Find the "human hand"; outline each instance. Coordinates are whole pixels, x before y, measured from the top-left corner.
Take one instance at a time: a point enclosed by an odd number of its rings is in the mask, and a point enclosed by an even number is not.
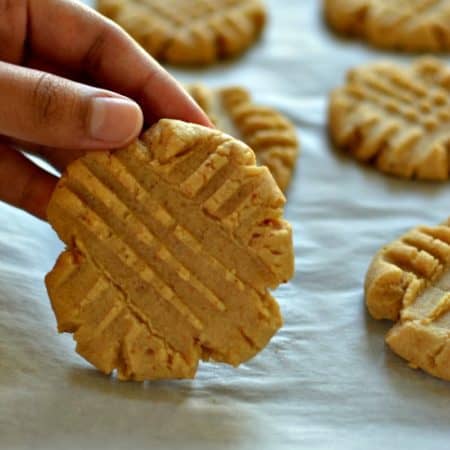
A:
[[[67,164],[87,151],[118,148],[131,142],[141,131],[144,121],[149,124],[165,117],[194,122],[208,126],[209,120],[174,79],[117,26],[94,11],[73,0],[0,0],[0,200],[25,210],[45,221],[47,204],[58,179],[32,163],[19,149],[40,155],[59,170],[63,170]]]

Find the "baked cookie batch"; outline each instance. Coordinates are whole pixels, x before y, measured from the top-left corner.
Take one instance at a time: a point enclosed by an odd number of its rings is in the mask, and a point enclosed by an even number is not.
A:
[[[439,60],[429,57],[419,57],[412,63],[403,65],[388,61],[373,62],[350,70],[344,85],[336,89],[330,94],[328,123],[330,136],[335,145],[358,160],[375,166],[378,170],[397,177],[436,181],[448,181],[450,170],[450,67]],[[365,294],[368,310],[375,319],[388,319],[396,323],[386,336],[386,344],[414,368],[419,368],[439,378],[450,381],[450,222],[446,222],[436,227],[420,226],[408,232],[397,240],[381,249],[374,257],[366,275]],[[450,51],[450,0],[324,0],[325,17],[331,27],[340,33],[363,38],[375,46],[389,49],[407,51]]]
[[[274,109],[254,103],[249,91],[239,86],[211,88],[198,82],[185,87],[216,126],[216,130],[164,118],[145,132],[137,142],[118,151],[91,153],[72,163],[61,178],[48,207],[48,220],[67,247],[45,280],[60,332],[73,333],[78,353],[107,375],[115,371],[120,380],[193,378],[201,361],[211,360],[236,366],[258,354],[282,325],[280,310],[270,291],[294,275],[294,257],[291,226],[282,218],[285,198],[300,150],[295,125]],[[450,68],[438,60],[426,56],[407,66],[387,61],[375,62],[350,70],[344,84],[329,95],[329,133],[335,145],[357,159],[393,176],[440,181],[448,180],[450,169]],[[385,338],[389,347],[413,366],[450,381],[450,221],[436,227],[417,227],[377,252],[367,273],[365,287],[367,308],[374,318],[397,322]],[[204,65],[240,55],[256,41],[266,24],[266,11],[262,0],[98,0],[98,10],[121,25],[158,61],[181,65]],[[324,17],[336,31],[362,38],[376,46],[407,51],[450,51],[450,0],[324,0]]]

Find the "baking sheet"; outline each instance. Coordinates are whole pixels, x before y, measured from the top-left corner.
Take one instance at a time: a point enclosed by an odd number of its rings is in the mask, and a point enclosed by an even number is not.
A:
[[[330,148],[325,132],[326,92],[341,82],[347,69],[357,63],[391,55],[370,50],[360,43],[341,41],[327,31],[320,19],[318,0],[270,0],[271,21],[263,41],[239,61],[203,71],[173,71],[183,81],[196,81],[200,78],[214,85],[240,83],[250,87],[258,101],[277,107],[295,121],[302,140],[302,158],[289,194],[287,215],[294,225],[297,277],[277,291],[286,324],[263,353],[237,370],[212,364],[202,364],[195,381],[146,383],[121,383],[99,374],[73,352],[74,344],[70,336],[58,336],[42,280],[62,248],[49,226],[4,205],[0,205],[0,450],[32,449],[177,449],[329,449],[429,449],[449,447],[450,384],[412,370],[384,346],[383,337],[390,324],[371,320],[363,307],[362,283],[367,266],[376,249],[418,223],[436,224],[449,214],[450,185],[399,181],[358,165]]]

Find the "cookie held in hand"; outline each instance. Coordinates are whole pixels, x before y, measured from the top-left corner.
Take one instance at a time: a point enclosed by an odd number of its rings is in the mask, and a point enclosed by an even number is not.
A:
[[[200,84],[186,86],[189,93],[219,129],[243,141],[250,146],[255,153],[258,164],[267,166],[281,190],[285,192],[290,184],[295,168],[299,152],[299,144],[294,125],[279,112],[271,108],[254,104],[250,94],[246,89],[239,87],[232,87],[217,89],[212,89]]]
[[[330,135],[337,147],[344,149],[357,159],[372,164],[380,171],[400,177],[442,181],[448,180],[450,169],[450,68],[439,60],[430,58],[423,58],[408,67],[389,62],[378,62],[362,66],[350,71],[344,86],[337,89],[331,94],[329,109],[329,125]]]
[[[412,367],[418,367],[439,378],[450,380],[450,219],[441,225],[432,227],[421,226],[411,230],[397,240],[382,248],[374,258],[366,276],[366,301],[370,314],[377,319],[387,319],[398,322],[387,334],[386,341],[393,351],[408,361]]]
[[[45,280],[60,331],[73,333],[79,353],[102,371],[109,374],[116,369],[120,380],[190,378],[195,375],[199,360],[214,360],[236,366],[252,357],[262,349],[282,324],[279,308],[269,291],[293,275],[293,253],[291,227],[282,218],[285,199],[266,167],[256,167],[254,153],[244,144],[216,130],[172,120],[161,120],[132,145],[116,152],[93,152],[72,163],[59,182],[48,208],[48,219],[67,247]]]
[[[266,13],[264,5],[261,0],[97,0],[99,12],[115,21],[134,37],[152,56],[161,61],[177,64],[208,64],[240,54],[254,43],[262,32],[266,21]]]

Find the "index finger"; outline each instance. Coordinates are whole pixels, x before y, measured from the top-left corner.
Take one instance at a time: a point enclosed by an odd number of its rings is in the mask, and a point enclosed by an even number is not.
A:
[[[164,117],[199,123],[206,126],[211,126],[209,119],[177,82],[152,58],[119,27],[93,10],[73,0],[29,0],[29,43],[32,53],[50,61],[76,71],[82,70],[103,87],[115,91],[132,98],[140,104],[148,123]]]

